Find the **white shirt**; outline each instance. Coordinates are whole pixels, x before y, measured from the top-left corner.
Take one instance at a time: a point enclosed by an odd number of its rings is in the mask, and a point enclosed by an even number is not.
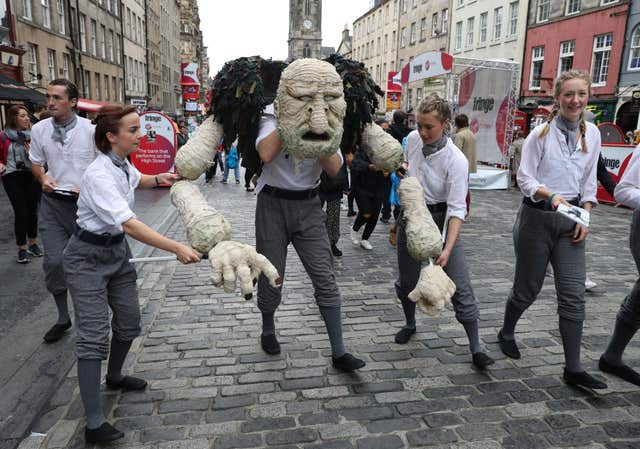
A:
[[[446,146],[433,154],[425,157],[422,151],[423,142],[417,130],[413,130],[407,137],[406,152],[406,159],[408,163],[408,176],[417,177],[423,187],[425,203],[429,205],[446,202],[448,209],[448,216],[458,218],[464,221],[466,216],[466,197],[468,189],[468,161],[464,154],[453,143],[448,137]]]
[[[95,126],[87,119],[78,116],[75,127],[67,131],[64,145],[52,139],[53,127],[53,118],[46,119],[35,124],[31,131],[31,142],[29,156],[32,163],[42,166],[46,163],[48,167],[46,174],[53,179],[61,189],[70,190],[79,186],[82,176],[87,168],[99,153],[94,142],[94,132]]]
[[[638,145],[634,151],[629,163],[614,191],[614,196],[616,201],[628,207],[635,209],[640,208],[640,145]]]
[[[101,153],[87,169],[80,184],[80,193],[78,201],[77,224],[80,228],[97,234],[108,233],[112,235],[123,233],[122,223],[136,217],[132,210],[134,202],[134,191],[141,179],[141,173],[127,161],[125,161],[129,168],[129,183],[123,170],[115,165],[107,155]]]
[[[581,139],[579,136],[574,148],[571,152],[563,134],[552,120],[549,132],[542,138],[537,137],[547,124],[541,124],[532,131],[524,142],[522,149],[521,163],[517,175],[518,184],[522,193],[533,201],[541,201],[534,196],[537,190],[544,187],[568,200],[580,198],[581,203],[591,202],[596,206],[597,178],[597,164],[601,141],[600,133],[597,127],[587,122],[586,141],[588,153],[582,152]]]
[[[260,192],[265,185],[290,190],[307,190],[315,188],[320,184],[320,177],[322,168],[318,159],[308,159],[298,160],[282,151],[281,151],[271,163],[264,163],[256,188],[256,192]],[[260,141],[277,129],[277,120],[273,115],[266,114],[261,117],[259,132],[256,142],[256,148]]]

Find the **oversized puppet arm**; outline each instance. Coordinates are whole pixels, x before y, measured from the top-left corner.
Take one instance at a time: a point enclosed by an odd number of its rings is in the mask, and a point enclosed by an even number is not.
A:
[[[429,211],[425,204],[423,189],[416,177],[409,177],[402,180],[399,185],[398,191],[403,208],[403,216],[406,224],[405,228],[407,239],[407,246],[410,257],[423,262],[423,267],[420,274],[419,280],[414,290],[408,295],[411,300],[418,303],[419,308],[425,312],[431,314],[443,309],[445,304],[453,295],[456,289],[455,285],[440,266],[433,265],[432,261],[442,252],[442,236]]]
[[[213,272],[212,278],[215,286],[219,286],[223,282],[227,291],[235,289],[237,276],[241,281],[241,291],[246,298],[250,298],[253,287],[251,280],[256,278],[263,272],[273,285],[281,281],[274,266],[263,256],[259,255],[253,247],[239,243],[230,241],[231,235],[231,226],[217,210],[207,204],[206,200],[196,185],[186,180],[174,184],[171,189],[171,200],[178,210],[187,232],[187,239],[192,247],[202,253],[208,253]],[[209,166],[216,147],[222,136],[222,128],[211,115],[199,128],[195,135],[178,152],[175,165],[179,174],[186,179],[197,179]]]
[[[390,172],[394,172],[404,163],[404,156],[402,151],[402,147],[399,142],[375,123],[370,123],[365,126],[362,135],[362,147],[373,164],[380,170]]]

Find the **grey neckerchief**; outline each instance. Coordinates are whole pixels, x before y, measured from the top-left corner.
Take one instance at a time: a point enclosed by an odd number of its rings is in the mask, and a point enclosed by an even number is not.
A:
[[[112,150],[107,154],[107,155],[115,166],[119,168],[123,171],[127,178],[128,183],[129,181],[129,169],[128,164],[127,164],[125,159],[123,159]]]
[[[422,151],[425,158],[435,153],[444,147],[447,143],[448,138],[444,133],[440,139],[430,144],[423,144]]]
[[[9,140],[12,142],[12,152],[16,163],[19,160],[28,165],[29,159],[26,152],[26,148],[25,143],[30,142],[30,129],[24,130],[6,129],[4,132]]]
[[[569,121],[562,116],[558,114],[555,118],[557,127],[561,131],[565,138],[567,145],[572,153],[575,149],[575,140],[576,132],[580,126],[581,118],[574,122]]]
[[[57,123],[54,118],[52,122],[53,124],[53,135],[52,133],[53,140],[57,141],[63,145],[66,138],[66,133],[73,128],[74,128],[77,122],[77,116],[74,111],[71,118],[67,122],[63,123]]]

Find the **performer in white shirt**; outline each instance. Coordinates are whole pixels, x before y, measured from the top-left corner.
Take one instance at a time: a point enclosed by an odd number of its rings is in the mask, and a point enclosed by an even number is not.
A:
[[[121,369],[133,340],[140,333],[140,314],[135,269],[129,261],[131,254],[125,234],[154,247],[175,253],[181,263],[199,262],[200,256],[195,250],[161,235],[137,219],[132,210],[135,188],[150,188],[163,184],[172,184],[181,178],[177,175],[166,173],[155,176],[143,175],[127,161],[127,156],[137,150],[141,137],[139,117],[134,106],[106,105],[95,120],[95,144],[101,153],[87,169],[80,183],[76,229],[64,252],[64,272],[74,306],[76,326],[76,355],[78,359],[78,379],[87,421],[85,436],[87,443],[97,443],[110,441],[123,437],[122,433],[108,423],[103,414],[100,397],[101,361],[108,358],[107,387],[129,390],[145,389],[146,380],[122,375]],[[113,336],[109,347],[110,319],[109,308],[112,312],[111,327]]]
[[[515,327],[521,315],[535,300],[544,282],[546,266],[550,262],[553,268],[558,302],[559,327],[564,349],[565,363],[563,378],[569,384],[594,389],[607,388],[605,384],[584,371],[580,361],[580,350],[585,309],[585,240],[589,231],[587,227],[573,222],[555,211],[559,204],[580,206],[589,211],[596,205],[596,171],[601,139],[597,127],[585,120],[584,113],[589,99],[591,82],[588,73],[573,70],[562,73],[554,82],[554,105],[549,122],[536,127],[529,135],[523,144],[521,164],[517,174],[517,182],[525,197],[514,226],[514,243],[516,258],[514,283],[506,304],[503,327],[498,334],[499,344],[503,353],[509,357],[517,359],[521,356],[515,340]]]
[[[94,127],[89,120],[77,116],[74,111],[78,98],[78,91],[75,85],[66,79],[57,79],[50,82],[47,88],[46,100],[48,109],[52,117],[41,121],[34,125],[31,132],[31,143],[29,157],[32,164],[32,172],[41,185],[44,194],[41,200],[38,222],[39,232],[44,248],[44,258],[43,265],[46,287],[53,296],[58,310],[58,318],[56,324],[51,327],[44,336],[45,342],[51,343],[60,339],[71,326],[67,300],[67,290],[62,267],[62,253],[74,229],[77,207],[77,195],[81,179],[86,169],[98,154],[93,141]]]
[[[408,175],[418,178],[424,191],[424,200],[441,232],[446,220],[448,224],[445,245],[435,264],[440,265],[456,285],[456,292],[452,298],[457,320],[463,325],[468,338],[473,364],[480,369],[485,369],[495,361],[485,353],[480,343],[478,327],[479,311],[469,277],[468,269],[462,245],[458,238],[461,227],[466,215],[466,198],[468,186],[468,162],[465,156],[443,132],[449,127],[451,116],[450,108],[447,101],[434,95],[424,98],[418,107],[417,130],[413,131],[407,136],[406,155],[408,166]],[[397,237],[398,277],[396,284],[396,293],[402,304],[407,324],[395,335],[395,341],[400,344],[406,344],[416,331],[415,312],[416,304],[408,298],[408,294],[415,288],[419,278],[422,263],[414,259],[408,254],[404,219],[400,218]]]
[[[608,346],[599,361],[599,367],[601,371],[613,374],[631,383],[640,386],[640,374],[622,361],[623,354],[627,346],[640,327],[640,277],[636,282],[628,296],[623,301],[618,312],[613,333]],[[640,273],[640,146],[638,146],[633,153],[631,160],[618,184],[615,189],[614,195],[617,202],[634,209],[630,232],[630,247],[638,270]]]

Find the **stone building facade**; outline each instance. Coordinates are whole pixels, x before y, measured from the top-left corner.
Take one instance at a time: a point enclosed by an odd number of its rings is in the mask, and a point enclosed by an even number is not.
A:
[[[148,109],[158,110],[162,109],[163,101],[162,78],[162,68],[160,51],[162,42],[161,37],[160,0],[146,0],[146,26],[147,33],[146,37],[147,57]]]
[[[165,112],[171,115],[178,116],[182,114],[181,97],[180,76],[180,0],[160,0],[160,53],[162,102],[161,109]]]
[[[321,32],[322,4],[322,0],[289,0],[289,23],[288,56],[288,60],[303,58],[321,58],[321,45],[322,37]]]
[[[125,0],[122,2],[123,14],[123,37],[124,59],[125,85],[125,102],[136,105],[143,108],[147,106],[148,83],[147,82],[147,62],[146,33],[147,27],[144,0]]]

